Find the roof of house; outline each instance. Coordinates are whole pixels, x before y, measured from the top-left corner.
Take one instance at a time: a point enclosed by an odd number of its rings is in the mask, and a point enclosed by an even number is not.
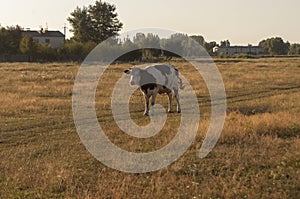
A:
[[[29,30],[27,31],[22,31],[22,34],[27,36],[36,37],[64,37],[66,36],[59,31],[50,31],[46,30],[34,31]]]
[[[250,45],[248,46],[221,46],[217,48],[263,48],[260,46],[254,46]]]

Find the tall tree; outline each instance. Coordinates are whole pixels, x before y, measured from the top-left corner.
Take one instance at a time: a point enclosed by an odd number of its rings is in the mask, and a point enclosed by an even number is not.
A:
[[[190,37],[202,46],[204,47],[205,43],[205,40],[203,36],[199,35],[194,35],[190,36]]]
[[[187,45],[189,39],[188,35],[180,33],[175,33],[170,36],[170,38],[166,39],[164,39],[161,41],[162,45],[162,47],[166,49],[171,52],[170,55],[173,56],[178,55],[182,55]],[[164,53],[167,54],[169,53]]]
[[[213,41],[209,42],[205,42],[204,46],[206,50],[207,50],[209,54],[212,54],[213,52],[213,48],[216,46],[218,46],[217,42]]]
[[[220,42],[220,46],[229,47],[230,45],[230,41],[229,40],[225,40]]]
[[[159,36],[151,33],[149,33],[146,35],[143,33],[137,33],[133,38],[133,43],[137,46],[144,49],[141,49],[142,58],[146,59],[156,57],[160,55],[161,54],[160,45],[160,40]]]
[[[265,54],[269,54],[270,52],[269,53],[270,49],[269,51],[270,45],[269,46],[270,41],[268,40],[263,40],[259,42],[259,46],[262,47],[264,55]]]
[[[20,45],[20,49],[21,53],[25,54],[32,55],[35,53],[36,53],[37,45],[33,40],[33,38],[28,36],[24,36],[21,40]]]
[[[94,5],[89,5],[91,6],[81,8],[77,7],[71,14],[68,20],[73,28],[72,30],[71,30],[74,34],[73,38],[77,41],[82,42],[93,41],[91,42],[99,43],[112,36],[116,35],[122,29],[123,25],[117,18],[116,8],[114,5],[104,2],[100,1],[96,1]]]
[[[68,20],[73,28],[72,30],[71,28],[71,32],[73,32],[73,39],[79,42],[87,42],[91,40],[92,40],[91,34],[91,18],[86,7],[81,8],[77,7],[71,14],[71,17],[68,18]]]
[[[9,53],[7,54],[14,53],[18,53],[19,51],[19,44],[22,36],[21,32],[22,28],[21,27],[17,25],[18,26],[14,26],[3,28],[5,27],[0,27],[0,53]]]
[[[261,46],[266,54],[277,55],[284,55],[288,54],[290,45],[288,42],[285,43],[282,38],[278,37],[269,38],[260,42],[259,41],[259,46]]]
[[[296,43],[295,44],[291,44],[289,51],[289,54],[292,55],[299,55],[300,53],[300,44]]]

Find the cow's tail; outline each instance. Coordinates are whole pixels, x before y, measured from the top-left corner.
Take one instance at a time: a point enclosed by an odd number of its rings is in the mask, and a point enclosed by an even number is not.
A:
[[[181,78],[179,76],[178,78],[179,87],[182,91],[185,87],[185,85],[183,83]]]
[[[185,86],[182,81],[182,80],[179,76],[179,74],[178,69],[174,68],[175,69],[175,73],[178,79],[178,80],[179,87],[181,90],[185,88]]]

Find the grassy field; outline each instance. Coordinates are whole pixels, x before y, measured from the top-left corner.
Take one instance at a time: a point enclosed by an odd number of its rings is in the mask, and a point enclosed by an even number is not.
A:
[[[266,58],[268,59],[215,60],[222,75],[226,89],[228,103],[226,121],[221,137],[212,152],[205,159],[199,159],[197,156],[210,121],[210,97],[202,79],[189,64],[184,62],[172,62],[191,83],[198,97],[201,114],[201,120],[196,138],[184,155],[171,165],[158,171],[141,174],[128,174],[107,167],[95,159],[85,148],[76,132],[72,112],[72,89],[79,65],[74,64],[0,63],[0,70],[0,198],[196,198],[300,198],[300,65],[300,58]],[[149,139],[141,139],[133,138],[121,132],[113,121],[110,106],[110,96],[115,82],[130,65],[126,64],[111,65],[99,82],[96,97],[96,108],[99,122],[111,140],[117,145],[129,151],[139,152],[156,150],[167,144],[175,136],[180,118],[178,113],[169,114],[165,126],[159,134]],[[133,120],[140,125],[149,124],[149,118],[142,116],[144,107],[142,95],[137,91],[131,98],[130,109]],[[157,102],[167,107],[167,96],[159,96]]]

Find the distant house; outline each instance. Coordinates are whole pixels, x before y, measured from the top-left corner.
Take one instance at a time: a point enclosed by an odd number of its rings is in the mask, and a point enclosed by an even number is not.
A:
[[[39,44],[48,44],[52,46],[54,48],[59,48],[63,46],[65,39],[65,35],[59,31],[54,31],[44,30],[42,29],[38,31],[26,30],[27,31],[22,31],[22,35],[24,36],[28,36],[32,37],[35,42]]]
[[[213,48],[213,52],[217,54],[221,54],[220,53],[228,55],[246,54],[255,55],[259,55],[263,53],[263,51],[262,47],[258,46],[255,46],[250,45],[246,46],[216,46]]]

